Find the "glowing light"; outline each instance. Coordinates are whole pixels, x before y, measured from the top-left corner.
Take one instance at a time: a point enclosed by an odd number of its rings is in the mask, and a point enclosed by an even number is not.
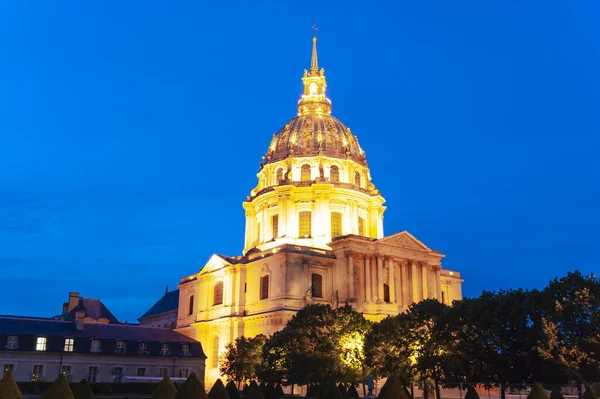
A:
[[[317,93],[317,86],[315,82],[311,82],[309,86],[309,94],[312,95],[316,95]]]
[[[352,333],[345,335],[340,339],[339,343],[342,349],[342,352],[339,359],[347,366],[359,370],[361,369],[364,361],[364,335],[358,332],[352,332]]]

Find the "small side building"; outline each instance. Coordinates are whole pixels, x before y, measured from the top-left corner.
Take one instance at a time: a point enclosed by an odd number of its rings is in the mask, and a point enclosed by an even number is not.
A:
[[[168,287],[167,287],[163,296],[145,313],[138,319],[140,325],[145,326],[171,328],[175,328],[177,323],[177,315],[179,303],[179,289],[169,292]]]
[[[0,365],[3,371],[11,369],[17,381],[53,381],[61,372],[74,382],[84,378],[91,382],[109,382],[160,381],[165,374],[177,381],[183,381],[194,371],[202,381],[205,373],[205,356],[201,343],[169,328],[143,326],[120,323],[99,300],[88,301],[71,292],[70,299],[60,316],[50,318],[13,316],[0,316]]]

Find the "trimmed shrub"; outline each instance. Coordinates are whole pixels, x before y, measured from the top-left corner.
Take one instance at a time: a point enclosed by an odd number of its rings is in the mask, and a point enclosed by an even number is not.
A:
[[[360,397],[358,392],[354,384],[353,384],[348,388],[347,393],[349,398],[358,398]]]
[[[225,386],[230,399],[239,399],[239,392],[235,383],[236,382],[230,381]]]
[[[593,384],[592,387],[596,396],[598,397],[600,394],[600,382],[597,382]]]
[[[278,397],[278,398],[282,398],[286,395],[285,394],[282,387],[278,382],[275,387],[275,391]]]
[[[175,386],[168,375],[165,375],[160,384],[156,388],[149,399],[174,399],[176,394],[177,394],[177,390]]]
[[[65,375],[61,373],[50,387],[46,393],[42,397],[42,399],[74,399],[74,396],[70,388],[68,381],[65,376]]]
[[[338,388],[341,394],[343,399],[349,399],[348,394],[346,388],[344,384],[340,382],[338,385]]]
[[[245,399],[265,399],[262,390],[254,380],[252,380],[249,386],[247,391],[247,395],[245,395]]]
[[[309,384],[307,388],[306,394],[305,397],[316,398],[319,396],[319,390],[317,385],[315,384]]]
[[[550,395],[550,399],[565,399],[560,390],[560,387],[554,387],[552,390]]]
[[[75,399],[93,399],[95,398],[91,388],[87,380],[88,379],[82,379],[74,388],[73,392],[75,397]]]
[[[245,383],[242,390],[242,394],[244,397],[248,397],[250,388],[249,384]]]
[[[265,399],[279,399],[279,397],[275,389],[275,385],[271,383],[266,383],[263,388],[263,393],[265,397]]]
[[[549,399],[549,397],[546,391],[542,385],[540,383],[536,382],[533,387],[527,398],[528,399]]]
[[[229,399],[229,395],[227,390],[221,380],[222,379],[217,379],[215,383],[212,387],[208,394],[209,399]]]
[[[584,393],[582,397],[582,399],[597,399],[597,396],[594,390],[591,386],[587,385]]]
[[[12,373],[12,370],[8,370],[4,376],[0,381],[0,398],[5,399],[22,399],[22,395],[20,390],[16,382]]]
[[[401,383],[398,378],[394,376],[388,377],[377,398],[380,399],[408,399],[405,394],[404,389]]]
[[[479,396],[474,387],[470,385],[467,389],[464,399],[479,399]]]
[[[206,393],[203,385],[198,378],[195,373],[192,372],[185,382],[183,384],[180,389],[175,396],[175,399],[209,399]]]

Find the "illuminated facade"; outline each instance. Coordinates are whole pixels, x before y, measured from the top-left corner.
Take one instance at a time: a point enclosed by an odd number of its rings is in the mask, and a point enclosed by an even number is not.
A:
[[[441,269],[443,254],[429,248],[406,231],[384,237],[383,230],[384,199],[372,182],[364,151],[351,131],[331,114],[331,102],[326,96],[326,82],[324,71],[318,67],[316,37],[314,37],[310,70],[303,75],[304,92],[298,103],[298,114],[273,136],[257,177],[259,182],[244,202],[246,225],[244,255],[232,257],[215,254],[198,273],[181,279],[177,325],[179,331],[200,341],[207,353],[206,376],[209,386],[218,376],[218,357],[227,343],[240,336],[269,335],[282,328],[297,310],[311,303],[348,304],[373,321],[405,311],[411,303],[430,298],[448,303],[462,298],[460,273]]]

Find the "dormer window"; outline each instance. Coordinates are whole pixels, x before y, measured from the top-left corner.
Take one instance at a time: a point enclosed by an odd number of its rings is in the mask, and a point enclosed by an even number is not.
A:
[[[100,353],[101,351],[101,344],[100,340],[94,339],[91,342],[91,352],[94,353]]]
[[[138,353],[141,354],[147,354],[148,352],[148,347],[147,343],[143,342],[139,342],[141,343],[138,343]]]
[[[283,179],[283,169],[279,168],[276,173],[276,184],[279,184]]]
[[[74,338],[66,338],[64,341],[64,351],[67,352],[73,352],[74,348]]]
[[[124,354],[126,350],[126,345],[125,341],[118,341],[117,340],[116,345],[115,353],[120,354]]]
[[[181,344],[181,355],[184,356],[189,356],[190,353],[190,349],[189,344]]]
[[[359,172],[355,172],[355,185],[360,187],[361,185],[361,177]]]
[[[47,343],[47,337],[37,337],[36,342],[36,351],[46,351]]]
[[[330,181],[333,182],[339,182],[339,169],[336,165],[332,165],[330,169]]]
[[[18,349],[18,336],[8,336],[7,338],[7,342],[6,349],[10,350],[14,350]]]
[[[170,355],[169,344],[165,343],[162,343],[160,346],[160,354],[164,356]]]
[[[311,179],[311,169],[310,165],[306,164],[303,164],[301,168],[301,181],[310,181]]]

